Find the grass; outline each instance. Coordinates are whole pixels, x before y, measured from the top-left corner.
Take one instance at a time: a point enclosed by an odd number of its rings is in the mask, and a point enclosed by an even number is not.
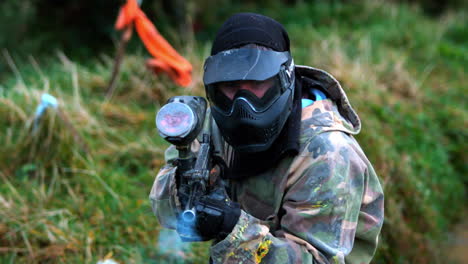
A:
[[[194,84],[187,89],[177,87],[164,76],[154,76],[143,68],[145,53],[138,51],[125,57],[119,84],[111,100],[105,100],[105,91],[112,67],[112,59],[104,55],[83,64],[70,60],[63,52],[47,59],[32,57],[17,59],[4,50],[3,58],[10,72],[0,85],[0,179],[0,263],[95,263],[109,255],[122,263],[206,263],[208,244],[178,244],[172,233],[160,228],[150,209],[148,194],[157,171],[163,163],[163,153],[167,145],[157,134],[154,125],[155,112],[170,96],[181,94],[203,94],[201,79],[202,64],[209,51],[209,42],[198,40],[180,49],[194,65]],[[358,140],[374,165],[384,185],[386,196],[386,218],[375,263],[443,263],[444,252],[440,249],[451,227],[462,215],[466,198],[466,122],[468,114],[463,97],[468,63],[466,24],[466,11],[452,12],[436,19],[424,17],[417,7],[385,3],[381,1],[366,1],[358,4],[309,4],[302,2],[295,6],[273,4],[266,7],[250,4],[249,10],[265,13],[283,22],[289,31],[296,63],[310,65],[328,70],[341,82],[363,122],[363,128]],[[34,133],[34,111],[45,91],[59,99],[59,111],[47,111]],[[202,34],[204,40],[213,33],[209,31]],[[215,25],[220,16],[215,16],[210,23]],[[245,6],[235,6],[244,12]]]
[[[3,87],[0,108],[3,117],[0,126],[6,128],[1,144],[4,148],[1,155],[2,162],[1,171],[2,180],[0,200],[2,262],[47,262],[51,261],[68,262],[95,262],[112,251],[115,258],[135,263],[158,257],[154,254],[159,230],[156,219],[152,215],[147,197],[155,172],[162,164],[162,155],[166,145],[156,134],[153,121],[156,106],[162,103],[170,93],[166,93],[162,96],[157,84],[160,80],[144,72],[139,66],[142,61],[140,57],[127,57],[124,67],[128,72],[122,76],[122,84],[111,101],[105,101],[104,94],[109,65],[97,65],[93,70],[74,64],[61,53],[47,73],[31,72]],[[48,111],[36,132],[32,132],[33,114],[42,92],[49,92],[59,99],[59,112]],[[139,79],[138,73],[146,75]]]

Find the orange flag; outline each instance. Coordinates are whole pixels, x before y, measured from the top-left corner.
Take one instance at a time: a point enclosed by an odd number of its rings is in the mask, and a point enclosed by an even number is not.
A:
[[[148,51],[154,58],[148,60],[147,64],[155,73],[166,72],[173,81],[182,86],[188,86],[191,82],[192,65],[174,49],[160,33],[139,7],[136,0],[127,0],[127,2],[121,9],[117,18],[115,26],[116,30],[122,30],[133,25],[136,27],[137,32]]]

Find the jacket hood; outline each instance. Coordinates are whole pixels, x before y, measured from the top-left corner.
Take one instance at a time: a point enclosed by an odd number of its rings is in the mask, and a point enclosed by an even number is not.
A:
[[[314,86],[318,86],[329,94],[329,99],[318,101],[302,109],[302,122],[308,127],[320,127],[321,131],[339,130],[351,134],[359,134],[361,127],[361,122],[357,114],[351,105],[344,91],[338,81],[330,74],[323,70],[307,66],[296,65],[296,74],[301,78],[309,78],[308,83],[312,83]]]

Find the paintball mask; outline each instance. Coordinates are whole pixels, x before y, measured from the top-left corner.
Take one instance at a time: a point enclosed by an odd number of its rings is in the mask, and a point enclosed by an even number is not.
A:
[[[293,103],[295,78],[294,73],[294,64],[289,51],[278,51],[253,48],[239,48],[222,51],[207,58],[204,67],[204,83],[207,96],[211,104],[212,115],[225,139],[237,152],[258,152],[268,150],[282,130],[290,114]],[[225,95],[219,87],[227,82],[246,81],[263,81],[272,79],[272,84],[260,98],[250,91],[245,89],[239,89],[232,98]]]

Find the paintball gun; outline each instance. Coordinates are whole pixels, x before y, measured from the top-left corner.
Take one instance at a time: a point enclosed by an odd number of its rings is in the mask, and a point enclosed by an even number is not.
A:
[[[204,119],[207,111],[207,102],[203,97],[193,96],[176,96],[169,99],[167,103],[161,108],[156,117],[156,124],[159,134],[167,141],[175,146],[178,151],[176,180],[178,188],[178,194],[183,210],[178,217],[178,233],[183,241],[201,241],[204,239],[195,231],[195,227],[197,220],[197,214],[195,208],[196,203],[199,198],[207,194],[210,189],[209,183],[210,171],[213,165],[211,157],[212,149],[210,130],[211,118]],[[197,156],[191,151],[192,142],[198,137],[200,145]],[[222,213],[216,211],[216,207],[207,213],[215,216]]]

